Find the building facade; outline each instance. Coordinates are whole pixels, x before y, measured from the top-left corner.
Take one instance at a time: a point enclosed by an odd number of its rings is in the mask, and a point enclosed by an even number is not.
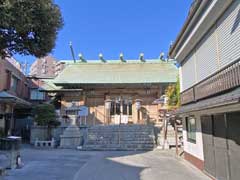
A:
[[[240,160],[240,120],[240,44],[240,1],[236,0],[224,0],[202,1],[196,0],[193,4],[188,17],[181,32],[169,52],[170,56],[178,61],[180,65],[181,107],[178,112],[183,117],[184,129],[183,133],[185,158],[202,170],[215,179],[234,180],[239,179],[240,175],[240,170],[239,166]]]
[[[29,97],[29,92],[28,81],[18,65],[17,61],[12,58],[10,60],[8,58],[4,59],[0,59],[0,128],[6,136],[6,134],[11,134],[11,133],[14,128],[15,121],[14,120],[14,112],[19,109],[29,108],[31,104],[27,101]]]
[[[71,63],[68,61],[61,60],[57,62],[55,68],[55,77],[59,75],[67,65],[67,64]]]
[[[57,62],[56,59],[51,56],[45,56],[47,57],[40,58],[35,60],[33,64],[31,65],[30,70],[30,76],[43,77],[41,78],[48,77],[55,77],[55,67]]]
[[[48,102],[50,99],[47,93],[48,92],[41,91],[44,89],[42,88],[44,85],[46,80],[50,80],[54,78],[44,78],[32,76],[28,76],[27,79],[28,79],[29,89],[29,101],[33,104],[39,104]]]
[[[98,124],[125,124],[148,123],[158,121],[158,107],[152,102],[164,94],[165,89],[168,85],[176,82],[177,74],[177,69],[173,62],[164,62],[158,59],[159,60],[149,60],[139,61],[141,60],[123,61],[116,60],[108,61],[90,61],[78,62],[70,64],[65,68],[61,74],[48,84],[47,91],[50,93],[57,92],[60,113],[62,118],[67,120],[72,115],[77,114],[77,120],[79,124],[95,125]],[[81,107],[87,107],[87,115],[82,115],[81,111]],[[71,110],[80,106],[80,111],[74,112]]]

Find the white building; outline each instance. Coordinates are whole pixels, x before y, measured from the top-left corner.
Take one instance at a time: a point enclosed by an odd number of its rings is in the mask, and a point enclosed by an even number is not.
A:
[[[193,4],[188,17],[177,39],[171,48],[169,53],[170,57],[176,59],[180,65],[181,107],[179,111],[183,118],[184,126],[183,138],[184,136],[184,146],[185,158],[202,170],[215,179],[224,180],[238,180],[240,177],[240,0],[196,0]]]

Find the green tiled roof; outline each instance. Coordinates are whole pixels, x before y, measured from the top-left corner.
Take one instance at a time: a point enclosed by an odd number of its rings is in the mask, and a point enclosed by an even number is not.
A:
[[[156,60],[146,60],[146,62],[140,62],[140,60],[127,60],[127,62],[122,62],[119,60],[114,60],[105,62],[97,61],[93,61],[72,63],[67,66],[59,75],[59,76],[55,78],[54,82],[56,85],[67,84],[127,84],[134,83],[132,84],[143,83],[163,83],[176,82],[176,78],[178,73],[177,69],[173,62],[165,62],[158,59]]]
[[[57,86],[54,84],[54,80],[50,79],[46,79],[41,87],[43,91],[48,90],[46,91],[51,91],[58,90],[62,88],[61,86]]]

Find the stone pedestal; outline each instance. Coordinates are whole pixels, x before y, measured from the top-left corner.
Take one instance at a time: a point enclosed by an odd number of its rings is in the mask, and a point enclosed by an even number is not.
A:
[[[75,120],[76,122],[76,118],[75,117],[71,117],[72,121],[71,125],[68,126],[63,133],[63,135],[60,135],[60,147],[63,148],[77,148],[80,144],[82,140],[82,136],[80,132],[80,130],[76,125]]]

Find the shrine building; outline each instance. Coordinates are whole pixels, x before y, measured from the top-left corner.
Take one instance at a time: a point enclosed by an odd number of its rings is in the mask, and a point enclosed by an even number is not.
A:
[[[122,56],[120,56],[120,60],[104,60],[102,56],[100,56],[100,60],[91,60],[87,61],[82,58],[78,61],[70,63],[65,68],[55,79],[47,81],[45,85],[45,90],[56,97],[56,109],[58,110],[60,118],[64,121],[71,117],[73,115],[77,115],[77,123],[90,125],[105,124],[144,124],[153,123],[158,121],[158,104],[153,102],[164,94],[167,85],[176,83],[178,71],[173,61],[168,61],[157,59],[145,60],[142,55],[139,60],[124,60]],[[85,112],[81,112],[81,107],[85,107]]]

